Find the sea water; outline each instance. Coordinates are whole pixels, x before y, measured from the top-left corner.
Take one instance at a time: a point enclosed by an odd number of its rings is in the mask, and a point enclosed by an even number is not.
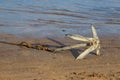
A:
[[[96,28],[99,35],[108,34],[106,35],[113,34],[120,34],[120,0],[0,0],[0,33],[5,33],[17,35],[30,35],[38,37],[42,37],[63,36],[66,34],[91,34],[91,24],[93,24]]]

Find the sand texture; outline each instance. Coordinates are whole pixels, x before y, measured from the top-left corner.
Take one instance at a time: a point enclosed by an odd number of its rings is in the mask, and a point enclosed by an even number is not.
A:
[[[80,52],[84,51],[84,49],[80,49],[76,50],[76,49],[58,52],[57,53],[53,53],[45,51],[32,49],[26,48],[8,44],[2,43],[0,42],[0,80],[120,80],[120,36],[118,35],[113,35],[109,36],[104,36],[100,37],[101,41],[101,56],[95,56],[93,52],[86,57],[86,59],[80,60],[75,60],[75,57],[79,56],[78,51]],[[0,41],[4,41],[9,42],[20,43],[21,41],[25,41],[31,43],[41,44],[45,44],[50,46],[53,47],[57,47],[62,46],[71,45],[79,43],[80,42],[76,41],[66,38],[40,38],[38,39],[30,37],[26,38],[19,38],[12,35],[6,34],[0,34]]]

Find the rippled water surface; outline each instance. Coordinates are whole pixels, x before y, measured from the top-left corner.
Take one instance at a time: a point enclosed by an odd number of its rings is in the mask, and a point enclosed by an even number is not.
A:
[[[97,29],[99,35],[106,34],[120,34],[120,0],[0,0],[0,33],[4,32],[5,33],[13,34],[18,35],[30,35],[42,37],[55,36],[62,36],[67,33],[78,34],[87,34],[91,33],[90,29],[90,25],[93,24],[94,24]]]

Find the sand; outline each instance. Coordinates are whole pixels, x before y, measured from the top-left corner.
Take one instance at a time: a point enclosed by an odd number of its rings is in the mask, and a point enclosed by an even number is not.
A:
[[[55,53],[48,52],[46,51],[31,49],[17,46],[8,44],[0,43],[0,80],[120,80],[120,35],[109,35],[105,36],[105,35],[100,37],[101,41],[101,55],[99,56],[97,56],[92,53],[88,55],[85,59],[81,60],[75,60],[75,58],[78,54],[76,49],[72,50],[63,51]],[[37,43],[44,44],[55,47],[63,46],[68,45],[72,45],[80,42],[76,41],[75,41],[68,38],[55,37],[49,38],[35,38],[28,36],[30,37],[17,37],[13,35],[7,34],[2,33],[1,35],[0,33],[0,41],[12,42],[19,43],[22,41],[25,41],[31,43]],[[85,49],[80,49],[78,50],[82,52]]]

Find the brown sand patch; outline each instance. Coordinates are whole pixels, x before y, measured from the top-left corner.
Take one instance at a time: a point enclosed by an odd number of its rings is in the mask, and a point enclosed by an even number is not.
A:
[[[64,51],[56,53],[56,54],[44,51],[31,49],[18,47],[13,45],[5,44],[0,43],[0,80],[120,80],[120,40],[119,35],[112,35],[110,36],[104,36],[100,38],[101,40],[102,47],[101,50],[101,56],[91,55],[89,55],[85,58],[87,59],[79,60],[75,60],[75,54],[79,54],[74,50]],[[12,35],[2,34],[0,34],[0,39],[6,41],[14,42],[18,43],[22,41],[26,41],[32,43],[38,43],[45,44],[50,46],[57,47],[61,46],[70,45],[78,43],[78,42],[72,40],[67,38],[58,38],[44,39],[24,38],[18,38]]]

